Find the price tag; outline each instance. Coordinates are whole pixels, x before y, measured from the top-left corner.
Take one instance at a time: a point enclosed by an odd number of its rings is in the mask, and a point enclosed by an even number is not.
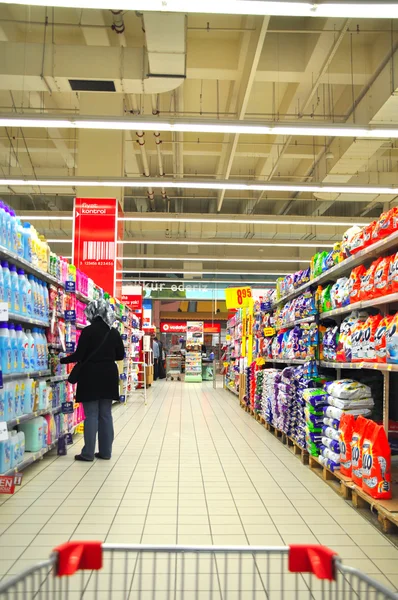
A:
[[[122,322],[125,323],[127,322],[127,316],[122,316]]]
[[[61,410],[63,414],[73,414],[74,410],[74,403],[72,402],[63,402],[62,405]]]
[[[67,342],[65,343],[66,347],[66,351],[69,352],[74,352],[75,350],[75,342]]]
[[[250,302],[252,297],[252,292],[250,287],[241,287],[237,288],[225,288],[225,296],[227,309],[240,308],[246,307],[250,306]]]
[[[75,293],[76,291],[76,283],[73,281],[66,281],[65,284],[65,290],[66,292]]]
[[[7,422],[3,421],[5,422],[0,422],[0,441],[4,441],[8,439],[8,435]]]
[[[275,328],[271,327],[265,327],[263,331],[264,337],[270,337],[274,336],[276,332]]]
[[[0,389],[4,388],[3,387],[3,377],[1,369],[0,371]]]
[[[127,340],[127,334],[121,334],[121,337],[123,341]]]
[[[0,302],[0,321],[3,322],[8,321],[8,303],[6,302]]]
[[[74,310],[66,310],[64,315],[65,321],[71,322],[76,321],[76,311]]]
[[[226,335],[226,340],[227,342],[231,340],[231,335],[229,334]]]

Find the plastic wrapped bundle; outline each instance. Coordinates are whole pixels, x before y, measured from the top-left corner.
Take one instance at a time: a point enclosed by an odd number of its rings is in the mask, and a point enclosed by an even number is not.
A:
[[[262,406],[262,413],[266,421],[274,425],[274,419],[277,391],[278,390],[277,386],[280,381],[280,371],[275,369],[268,369],[263,371],[263,381],[262,398],[261,402]]]
[[[250,375],[251,371],[250,367],[246,367],[245,370],[245,376],[246,374],[245,381],[245,388],[244,401],[246,405],[246,406],[250,407]]]
[[[256,387],[254,401],[254,409],[256,413],[261,413],[262,411],[262,396],[263,386],[264,374],[264,370],[260,370],[256,372]]]

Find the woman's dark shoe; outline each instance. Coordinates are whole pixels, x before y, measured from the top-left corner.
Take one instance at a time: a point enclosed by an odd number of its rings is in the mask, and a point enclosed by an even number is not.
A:
[[[110,460],[111,457],[105,457],[103,456],[99,453],[95,453],[95,457],[99,459],[106,460]]]
[[[74,457],[76,461],[91,462],[93,461],[93,459],[89,459],[85,458],[81,455],[75,455],[75,457]]]

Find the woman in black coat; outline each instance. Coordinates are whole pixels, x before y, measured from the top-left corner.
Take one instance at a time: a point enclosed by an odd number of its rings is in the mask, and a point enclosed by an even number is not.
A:
[[[84,428],[84,438],[85,444],[80,455],[74,456],[77,461],[93,461],[95,457],[107,460],[111,458],[114,435],[112,413],[112,402],[119,399],[119,373],[115,361],[123,360],[125,352],[123,342],[119,332],[112,327],[116,318],[113,310],[108,302],[102,299],[90,303],[85,310],[87,318],[91,324],[83,329],[75,353],[61,359],[61,364],[74,363],[83,363],[77,384],[76,401],[84,404],[85,417]],[[98,435],[99,452],[95,453],[97,431]]]

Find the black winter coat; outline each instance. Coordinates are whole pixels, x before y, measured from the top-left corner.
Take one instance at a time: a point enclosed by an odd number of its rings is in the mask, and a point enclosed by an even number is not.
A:
[[[77,386],[76,397],[77,402],[87,402],[97,400],[119,400],[119,378],[118,369],[115,361],[123,360],[125,353],[123,342],[119,332],[112,327],[108,338],[95,355],[82,368]],[[98,316],[90,325],[83,329],[75,352],[61,360],[62,364],[82,362],[98,347],[109,330],[108,325]]]

